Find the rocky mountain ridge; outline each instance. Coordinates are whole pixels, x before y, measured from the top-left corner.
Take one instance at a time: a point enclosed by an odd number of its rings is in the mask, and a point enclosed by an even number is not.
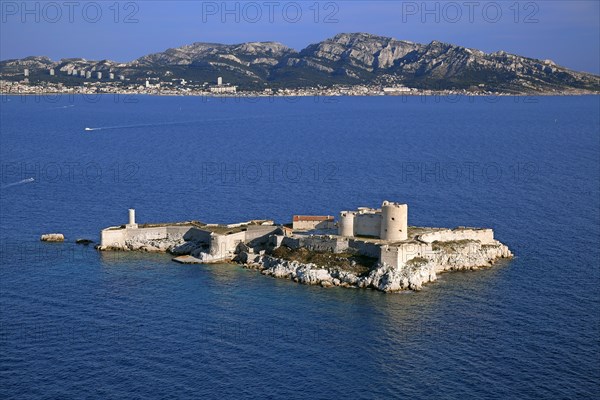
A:
[[[422,89],[463,89],[473,91],[497,91],[511,93],[543,93],[579,91],[600,92],[600,76],[570,70],[549,60],[540,60],[506,53],[502,51],[490,53],[437,41],[421,44],[364,33],[342,33],[318,43],[312,44],[299,52],[276,42],[253,42],[231,45],[212,43],[196,43],[144,56],[127,63],[119,63],[108,60],[94,61],[77,58],[53,61],[46,57],[29,57],[22,59],[0,61],[0,72],[2,79],[15,80],[23,78],[23,69],[28,68],[33,81],[47,79],[50,67],[56,70],[56,76],[52,79],[63,80],[67,84],[79,84],[68,72],[74,70],[109,72],[126,76],[130,82],[151,79],[165,81],[183,79],[199,82],[214,82],[218,76],[244,90],[253,90],[263,88],[289,88],[340,85],[369,85],[392,86],[401,85]]]

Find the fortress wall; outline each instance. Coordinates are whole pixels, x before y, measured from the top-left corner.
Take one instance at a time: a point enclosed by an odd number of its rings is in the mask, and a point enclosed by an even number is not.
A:
[[[248,228],[245,232],[245,243],[255,240],[264,236],[269,235],[275,232],[281,228],[276,226],[272,226],[248,226]]]
[[[103,248],[124,248],[125,244],[126,234],[124,229],[118,229],[114,230],[110,229],[105,229],[101,231],[100,246]]]
[[[304,230],[325,229],[331,229],[335,228],[335,221],[331,220],[323,221],[311,221],[302,220],[298,221],[293,221],[293,230]]]
[[[290,248],[291,249],[299,249],[301,245],[300,244],[300,239],[296,238],[289,237],[285,237],[282,241],[282,245],[283,245]]]
[[[176,240],[185,238],[188,233],[192,228],[193,227],[187,226],[167,226],[166,229],[166,234],[167,238]]]
[[[349,247],[349,241],[347,240],[337,239],[336,242],[336,248],[334,251],[334,253],[342,253],[347,251]]]
[[[177,235],[182,236],[186,234],[189,230],[196,229],[190,226],[166,226],[167,234],[170,235]]]
[[[160,227],[139,228],[135,229],[126,229],[126,240],[135,241],[143,241],[165,239],[168,237],[167,228],[165,225]]]
[[[153,227],[151,228],[118,229],[114,230],[106,229],[101,232],[101,246],[111,248],[125,248],[127,242],[134,241],[142,241],[162,239],[167,238],[167,231],[166,227]]]
[[[483,244],[490,244],[495,243],[493,229],[459,229],[451,230],[449,229],[440,231],[428,233],[420,235],[419,239],[424,242],[431,243],[435,241],[442,241],[476,240],[479,241]]]
[[[301,238],[300,242],[303,247],[311,251],[328,252],[334,252],[336,248],[337,244],[337,240],[323,238],[319,237],[304,237],[306,238]]]
[[[189,241],[199,242],[209,244],[211,236],[211,232],[207,230],[197,229],[199,228],[191,227],[184,235],[184,240]]]
[[[214,256],[218,256],[226,258],[233,254],[237,246],[241,242],[245,242],[246,236],[246,231],[235,233],[227,235],[212,235],[210,242],[210,254]]]
[[[424,257],[427,255],[432,253],[432,249],[430,244],[412,242],[408,243],[405,243],[398,246],[381,246],[379,258],[381,262],[394,267],[404,266],[409,261],[417,257]]]
[[[319,237],[302,237],[299,241],[299,245],[306,248],[311,251],[329,252],[336,253],[340,253],[346,251],[348,248],[348,242],[349,241],[337,238]]]
[[[281,244],[292,249],[296,249],[300,248],[301,244],[300,243],[300,239],[296,238],[289,237],[285,237],[282,241],[282,243]]]
[[[331,220],[327,221],[323,221],[316,226],[316,229],[335,229],[336,227],[336,223],[334,220]]]
[[[189,226],[167,225],[163,226],[122,229],[106,229],[101,232],[101,247],[124,248],[127,242],[141,242],[155,240],[162,240],[166,239],[173,240],[183,239],[187,241],[194,241],[204,243],[211,243],[212,233],[208,231]],[[240,232],[241,236],[245,236],[246,232]]]
[[[381,220],[382,218],[380,213],[374,214],[367,213],[365,214],[357,214],[354,219],[354,236],[362,236],[379,237],[381,230]]]
[[[270,236],[269,237],[269,242],[274,248],[278,248],[279,247],[283,244],[283,239],[284,241],[285,237],[284,235],[272,235]]]
[[[378,258],[380,255],[380,247],[381,245],[373,243],[361,241],[362,240],[348,240],[348,247],[356,251],[360,254],[370,257]]]
[[[398,248],[396,247],[382,246],[380,250],[380,254],[379,261],[386,264],[394,267],[398,267]]]

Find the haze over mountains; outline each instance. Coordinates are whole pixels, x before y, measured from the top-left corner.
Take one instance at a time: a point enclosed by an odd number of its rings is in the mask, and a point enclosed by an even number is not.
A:
[[[342,33],[318,43],[312,44],[299,52],[278,42],[253,42],[231,45],[212,43],[196,43],[144,56],[127,63],[119,63],[108,60],[92,61],[81,59],[65,59],[54,61],[42,56],[0,62],[1,79],[15,80],[23,78],[23,69],[29,69],[32,82],[49,79],[48,69],[55,68],[56,74],[53,79],[67,84],[81,84],[81,80],[68,74],[68,70],[102,71],[105,80],[109,72],[125,76],[130,81],[150,79],[165,81],[180,79],[197,82],[214,82],[218,76],[242,89],[329,86],[334,84],[353,85],[360,84],[389,86],[400,85],[424,89],[459,89],[496,91],[516,93],[541,93],[583,91],[600,91],[600,76],[573,71],[547,60],[539,60],[502,52],[488,53],[455,45],[434,41],[428,44],[421,44],[363,33]]]

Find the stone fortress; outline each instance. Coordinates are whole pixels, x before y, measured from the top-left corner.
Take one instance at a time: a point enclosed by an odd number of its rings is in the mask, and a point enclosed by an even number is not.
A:
[[[294,215],[291,224],[279,225],[269,220],[255,220],[234,224],[209,224],[193,221],[170,224],[136,224],[134,209],[129,209],[129,223],[102,229],[99,250],[116,250],[158,252],[168,252],[176,256],[173,260],[182,263],[226,263],[234,261],[261,270],[263,274],[293,279],[305,283],[357,287],[370,287],[386,291],[420,288],[422,283],[433,281],[437,273],[449,270],[472,269],[492,265],[497,259],[513,257],[510,250],[495,239],[493,230],[461,227],[453,229],[414,227],[408,225],[408,204],[384,201],[380,209],[361,207],[354,211],[342,211],[336,224],[334,216]],[[357,276],[341,271],[325,270],[317,265],[286,261],[272,256],[278,248],[321,254],[327,254],[340,260],[344,257],[362,256],[373,260],[373,268],[367,276]]]
[[[364,207],[359,208],[357,211],[341,211],[340,216],[338,234],[344,237],[376,237],[388,241],[400,241],[407,240],[408,236],[408,206],[405,204],[395,203],[384,201],[380,209],[375,209]]]
[[[274,221],[257,220],[234,224],[223,225],[219,224],[207,224],[197,221],[193,221],[165,224],[146,224],[138,225],[135,220],[135,209],[129,209],[129,224],[109,227],[101,231],[100,245],[96,248],[103,251],[110,250],[159,252],[169,252],[173,254],[187,254],[205,262],[223,262],[232,259],[236,248],[241,243],[248,243],[261,238],[266,239],[272,234],[282,230],[272,222]]]

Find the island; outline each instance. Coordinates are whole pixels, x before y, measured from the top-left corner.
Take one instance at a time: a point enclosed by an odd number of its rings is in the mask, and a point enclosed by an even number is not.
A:
[[[380,208],[361,207],[353,211],[341,211],[337,222],[333,216],[294,215],[290,224],[278,224],[270,220],[255,220],[233,224],[210,224],[194,221],[165,224],[136,224],[134,208],[129,210],[129,222],[124,225],[108,227],[102,230],[100,244],[95,247],[101,251],[137,251],[170,253],[174,256],[173,261],[186,264],[239,263],[245,267],[258,270],[264,275],[292,280],[299,283],[327,287],[368,288],[386,292],[395,292],[403,290],[420,290],[424,284],[435,281],[438,274],[447,271],[472,270],[492,266],[497,260],[512,258],[513,254],[507,246],[495,239],[493,229],[461,227],[452,229],[408,226],[408,204],[384,201]]]

